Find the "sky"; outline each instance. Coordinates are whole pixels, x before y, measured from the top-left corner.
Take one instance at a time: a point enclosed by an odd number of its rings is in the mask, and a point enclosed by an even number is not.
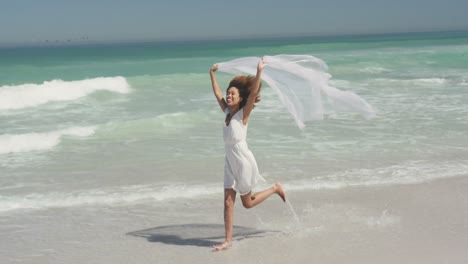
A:
[[[392,33],[439,31],[461,31],[468,30],[468,1],[464,0],[287,0],[89,0],[0,0],[0,45],[91,42],[159,41],[178,40],[197,40],[302,36],[381,34]]]

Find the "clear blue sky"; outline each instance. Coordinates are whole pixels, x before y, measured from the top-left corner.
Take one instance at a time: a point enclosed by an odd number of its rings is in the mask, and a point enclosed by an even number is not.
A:
[[[246,37],[298,36],[368,34],[425,31],[468,30],[468,0],[287,0],[233,0],[229,1],[215,0],[66,0],[0,0],[0,45],[42,43],[46,40],[53,41],[76,41],[86,37],[88,41],[128,41],[151,40],[162,41],[166,40],[219,39]]]

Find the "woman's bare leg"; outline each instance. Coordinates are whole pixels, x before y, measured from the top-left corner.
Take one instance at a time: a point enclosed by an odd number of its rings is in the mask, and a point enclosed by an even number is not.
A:
[[[280,183],[278,181],[274,186],[270,188],[263,191],[258,192],[252,195],[251,193],[245,194],[247,195],[242,195],[241,198],[243,204],[245,208],[251,208],[259,204],[269,197],[274,194],[278,194],[285,203],[286,199],[285,193]]]
[[[232,189],[225,189],[224,194],[224,213],[225,235],[225,241],[222,243],[218,245],[213,246],[215,250],[223,250],[228,248],[231,247],[232,243],[233,222],[234,218],[234,205],[236,196],[236,192]]]

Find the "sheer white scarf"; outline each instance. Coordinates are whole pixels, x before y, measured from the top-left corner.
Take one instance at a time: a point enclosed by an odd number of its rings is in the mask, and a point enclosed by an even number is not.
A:
[[[266,82],[276,93],[294,119],[299,128],[304,128],[304,122],[323,119],[325,114],[328,110],[357,112],[366,118],[371,118],[375,116],[375,112],[371,105],[366,102],[363,98],[350,91],[342,91],[329,85],[331,75],[327,73],[328,67],[323,61],[315,57],[308,55],[278,55],[274,56],[265,56],[264,60],[267,64],[262,73],[262,80]],[[256,75],[256,70],[260,57],[244,57],[230,61],[218,63],[219,71],[237,75]],[[329,107],[333,109],[326,109]]]

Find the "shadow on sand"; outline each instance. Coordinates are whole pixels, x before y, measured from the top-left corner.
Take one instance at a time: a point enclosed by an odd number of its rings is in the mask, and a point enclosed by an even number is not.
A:
[[[146,238],[150,242],[158,242],[166,244],[188,246],[210,247],[223,241],[224,237],[224,225],[218,224],[185,224],[181,225],[173,225],[163,226],[137,231],[127,233],[127,235]],[[279,231],[261,230],[240,226],[233,226],[233,240],[239,241],[245,239],[255,237],[262,237],[279,233]]]

